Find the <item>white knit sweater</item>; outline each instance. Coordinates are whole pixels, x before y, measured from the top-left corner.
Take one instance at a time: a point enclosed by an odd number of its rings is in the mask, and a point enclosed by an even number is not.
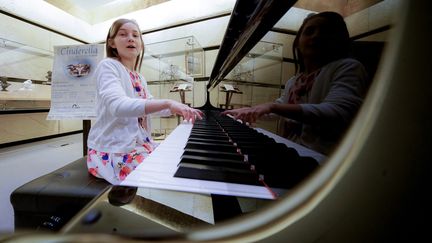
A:
[[[97,119],[92,125],[88,138],[88,147],[101,152],[127,153],[133,150],[137,143],[141,144],[147,141],[151,140],[151,134],[150,117],[147,118],[147,127],[150,131],[147,131],[138,124],[138,117],[148,116],[145,110],[145,106],[148,99],[152,99],[145,80],[141,74],[142,85],[147,95],[146,100],[136,95],[130,79],[129,73],[123,65],[117,60],[110,58],[106,58],[100,62],[95,72],[95,76],[97,89],[96,103],[97,113]],[[170,114],[169,109],[157,113],[162,116]]]

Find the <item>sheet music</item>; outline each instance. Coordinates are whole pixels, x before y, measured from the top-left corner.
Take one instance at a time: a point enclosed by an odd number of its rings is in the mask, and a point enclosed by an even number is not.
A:
[[[224,89],[225,87],[226,91],[234,91],[235,90],[233,86],[229,84],[224,84]]]
[[[188,88],[188,84],[182,83],[184,84],[181,84],[178,86],[178,90],[186,90]]]
[[[216,194],[266,199],[275,199],[268,189],[262,186],[258,186],[221,182],[182,178],[178,178],[173,176],[176,171],[179,162],[193,125],[184,123],[179,125],[152,153],[152,154],[143,161],[120,185],[171,190],[206,194]],[[312,153],[305,148],[298,153],[303,156],[305,152]],[[296,148],[301,145],[292,144]]]

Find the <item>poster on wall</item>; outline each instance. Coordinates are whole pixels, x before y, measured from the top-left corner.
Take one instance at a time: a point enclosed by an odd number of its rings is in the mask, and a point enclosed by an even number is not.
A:
[[[51,105],[47,120],[80,119],[87,120],[96,118],[95,102],[96,96],[96,84],[93,75],[98,64],[104,56],[104,45],[100,44],[86,44],[82,45],[54,46],[54,56],[52,76],[51,99]]]

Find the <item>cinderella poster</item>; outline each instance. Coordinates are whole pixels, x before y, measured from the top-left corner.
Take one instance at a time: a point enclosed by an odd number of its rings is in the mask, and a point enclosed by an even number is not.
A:
[[[52,76],[51,101],[51,107],[47,119],[50,120],[73,119],[92,119],[96,117],[95,105],[96,91],[95,81],[93,77],[97,64],[101,61],[104,55],[104,47],[100,44],[86,44],[82,45],[54,46],[54,56]]]

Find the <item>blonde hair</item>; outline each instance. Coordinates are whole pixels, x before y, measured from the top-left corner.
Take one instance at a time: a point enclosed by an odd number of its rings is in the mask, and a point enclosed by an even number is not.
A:
[[[135,25],[140,33],[140,40],[142,45],[142,49],[140,54],[137,57],[135,62],[134,71],[139,71],[141,67],[142,62],[144,55],[144,43],[142,38],[141,31],[138,24],[135,20],[129,19],[117,19],[111,26],[107,35],[106,40],[106,51],[107,57],[115,58],[119,58],[119,56],[116,48],[111,47],[109,44],[109,40],[110,40],[114,39],[118,32],[121,26],[122,26],[127,23],[131,23]]]

